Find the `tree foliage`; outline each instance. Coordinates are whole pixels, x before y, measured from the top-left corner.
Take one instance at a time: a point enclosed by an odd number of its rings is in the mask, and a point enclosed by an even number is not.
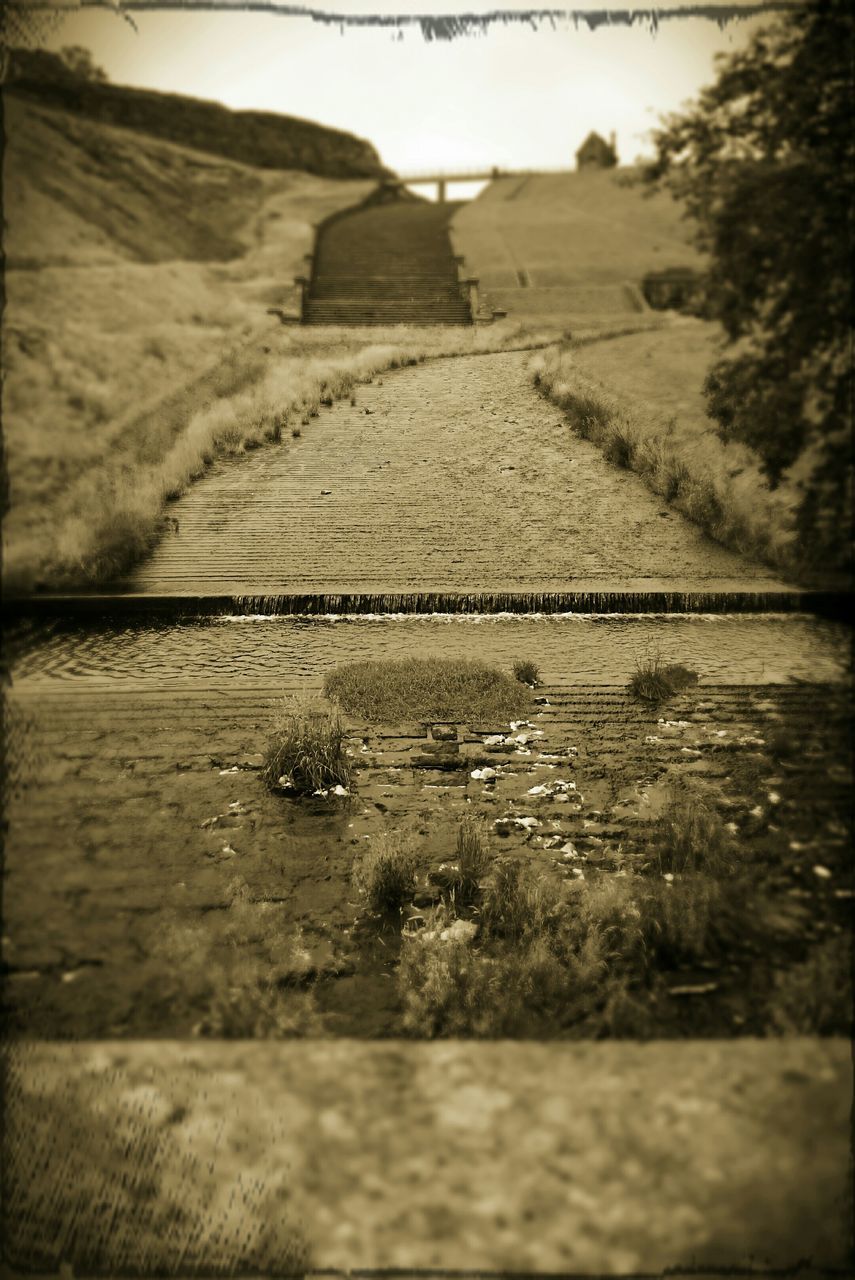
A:
[[[710,372],[704,389],[721,438],[743,441],[757,451],[773,486],[786,474],[804,485],[798,522],[803,551],[810,559],[843,563],[851,506],[851,223],[855,177],[855,132],[852,127],[853,7],[849,0],[809,0],[754,36],[744,50],[718,59],[717,78],[684,112],[667,118],[654,134],[656,157],[644,173],[648,183],[668,186],[696,220],[698,246],[710,256],[705,283],[705,312],[722,323],[731,346]]]
[[[75,75],[81,78],[101,83],[107,82],[108,77],[102,68],[95,63],[89,50],[82,46],[76,45],[72,46],[64,46],[59,53],[59,57],[67,69]]]

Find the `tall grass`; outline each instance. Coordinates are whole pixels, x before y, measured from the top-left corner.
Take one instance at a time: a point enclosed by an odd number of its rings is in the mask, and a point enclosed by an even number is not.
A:
[[[575,431],[599,446],[611,462],[639,473],[647,484],[717,541],[741,553],[760,558],[774,566],[794,573],[800,565],[795,541],[793,495],[783,489],[772,492],[762,475],[758,461],[746,457],[747,451],[726,445],[711,436],[711,425],[680,429],[677,419],[664,417],[643,403],[631,402],[608,391],[579,366],[575,345],[564,345],[536,355],[529,365],[530,376],[540,391],[564,411]],[[662,342],[680,342],[679,333],[668,330],[659,335]]]
[[[655,860],[660,873],[682,874],[703,871],[715,876],[725,875],[733,870],[735,861],[734,843],[719,815],[699,797],[684,787],[674,786],[670,800],[657,821],[654,834]]]
[[[494,867],[477,909],[480,931],[476,941],[456,940],[447,928],[432,927],[406,941],[398,973],[405,1030],[418,1036],[647,1035],[655,1030],[654,1002],[667,974],[682,965],[722,958],[746,938],[764,939],[762,908],[748,879],[717,880],[711,871],[722,864],[697,825],[693,833],[700,845],[692,859],[682,858],[687,871],[669,881],[659,875],[605,875],[564,885],[524,861],[500,860]],[[446,906],[441,923],[448,925]]]

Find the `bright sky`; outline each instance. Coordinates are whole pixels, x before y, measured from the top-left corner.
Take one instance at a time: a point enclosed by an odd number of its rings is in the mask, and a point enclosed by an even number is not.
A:
[[[649,149],[644,137],[661,114],[678,108],[714,77],[713,54],[738,48],[759,24],[757,18],[730,24],[722,31],[713,21],[690,18],[663,21],[655,35],[643,26],[588,29],[562,21],[556,26],[496,25],[485,34],[427,42],[416,26],[398,32],[385,28],[328,26],[307,18],[244,12],[136,12],[136,30],[114,10],[72,11],[53,32],[47,47],[85,44],[113,82],[215,99],[235,108],[255,108],[296,115],[350,131],[374,143],[384,163],[401,174],[470,166],[559,167],[572,165],[575,150],[591,130],[616,133],[619,157],[627,164]],[[340,13],[380,12],[401,13],[483,12],[500,7],[496,0],[363,0],[316,0],[317,7]],[[508,0],[504,7],[521,9],[523,0]]]

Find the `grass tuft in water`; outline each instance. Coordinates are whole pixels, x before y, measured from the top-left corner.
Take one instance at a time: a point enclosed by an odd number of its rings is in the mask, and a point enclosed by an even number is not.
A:
[[[306,705],[283,711],[273,730],[267,749],[262,774],[263,781],[270,790],[309,794],[339,786],[348,789],[351,781],[351,767],[344,748],[344,730],[338,715]]]
[[[664,664],[659,656],[637,663],[636,671],[631,678],[628,686],[631,693],[635,698],[652,703],[658,703],[666,700],[675,694],[696,683],[698,678],[696,673],[679,664]]]
[[[540,683],[540,675],[539,670],[536,664],[529,660],[519,660],[513,663],[513,672],[515,679],[524,684],[535,687]]]
[[[703,871],[715,876],[727,875],[734,867],[734,844],[719,815],[699,798],[684,787],[674,787],[669,804],[658,819],[655,833],[656,863],[660,873],[682,874]]]
[[[369,720],[390,723],[408,720],[489,722],[521,715],[529,706],[530,696],[517,680],[480,661],[436,658],[410,659],[383,661],[366,660],[339,666],[325,678],[324,693],[348,713],[362,716]]]

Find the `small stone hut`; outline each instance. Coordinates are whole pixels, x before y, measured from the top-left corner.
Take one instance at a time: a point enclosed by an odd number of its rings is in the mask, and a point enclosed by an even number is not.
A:
[[[576,152],[576,163],[578,169],[598,168],[608,168],[615,167],[618,162],[615,134],[611,133],[608,143],[597,132],[591,132]]]

